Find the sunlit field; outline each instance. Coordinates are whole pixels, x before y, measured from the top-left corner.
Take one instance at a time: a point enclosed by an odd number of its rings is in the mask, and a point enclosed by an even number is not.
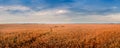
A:
[[[0,48],[120,48],[120,24],[1,24],[0,27]]]

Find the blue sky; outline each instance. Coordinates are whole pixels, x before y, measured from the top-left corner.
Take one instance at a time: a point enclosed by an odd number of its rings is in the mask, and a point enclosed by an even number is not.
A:
[[[0,23],[120,23],[120,0],[0,0]]]

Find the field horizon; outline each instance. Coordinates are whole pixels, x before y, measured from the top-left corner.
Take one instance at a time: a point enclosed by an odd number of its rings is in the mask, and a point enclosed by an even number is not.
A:
[[[0,48],[120,48],[120,0],[0,0]]]

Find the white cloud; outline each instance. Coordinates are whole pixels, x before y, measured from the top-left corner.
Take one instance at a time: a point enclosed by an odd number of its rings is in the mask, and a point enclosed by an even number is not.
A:
[[[112,22],[110,23],[115,22],[120,22],[120,13],[115,14],[103,15],[105,16],[101,15],[90,15],[86,16],[78,14],[75,13],[71,11],[66,9],[67,8],[62,8],[48,9],[39,11],[35,11],[29,8],[30,7],[20,6],[0,6],[0,23],[90,23],[91,22],[100,23],[105,22],[103,23],[107,22],[105,23],[110,22],[108,23]],[[22,13],[14,14],[9,13],[7,10],[17,10],[24,11],[29,10],[29,12]]]
[[[56,13],[59,14],[64,14],[70,12],[68,10],[64,10],[60,9],[62,10],[57,10]]]
[[[65,14],[71,12],[69,10],[65,9],[46,9],[48,10],[36,11],[38,12],[34,11],[33,10],[32,15],[42,16],[43,14],[43,16],[46,15],[51,15],[55,16],[56,15],[60,15]]]
[[[67,11],[68,10],[64,10],[62,9],[62,11],[66,11],[66,12],[58,13],[56,12],[59,12],[61,9],[51,9],[39,11],[35,11],[27,7],[21,6],[16,7],[12,6],[10,8],[2,7],[1,6],[0,15],[1,13],[0,18],[0,23],[8,23],[17,22],[15,23],[24,22],[22,23],[27,22],[29,23],[30,22],[45,23],[51,23],[49,22],[53,23],[57,23],[62,22],[60,23],[64,22],[62,23],[68,22],[71,20],[66,16],[63,15],[63,13],[67,13]],[[21,10],[19,11],[23,10],[21,11],[28,10],[30,11],[23,14],[19,13],[20,14],[12,14],[5,10],[9,10],[7,9],[11,10],[15,10],[13,9],[17,10]]]
[[[18,10],[23,11],[30,10],[30,8],[23,6],[0,6],[0,10],[1,9],[0,11],[10,10]]]
[[[106,15],[89,15],[87,16],[77,15],[77,17],[71,18],[73,22],[84,23],[120,23],[120,13],[116,14],[112,14]]]
[[[120,23],[120,13],[115,13],[117,14],[111,14],[107,16],[112,20],[110,21],[119,21]]]
[[[112,9],[117,9],[118,7],[117,6],[113,6]]]

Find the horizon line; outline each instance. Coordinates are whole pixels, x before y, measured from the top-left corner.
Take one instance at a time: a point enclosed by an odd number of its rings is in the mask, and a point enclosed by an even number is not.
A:
[[[35,23],[37,22],[34,23],[30,22],[32,23],[28,22],[26,23],[0,23],[1,24],[120,24],[120,23],[109,23],[107,22],[103,23],[99,23],[91,22],[79,23]]]

